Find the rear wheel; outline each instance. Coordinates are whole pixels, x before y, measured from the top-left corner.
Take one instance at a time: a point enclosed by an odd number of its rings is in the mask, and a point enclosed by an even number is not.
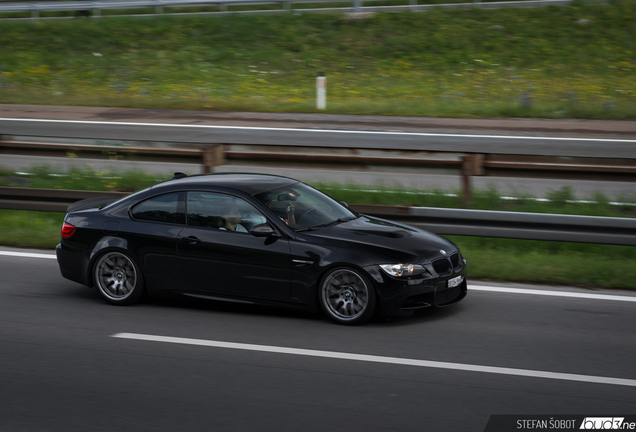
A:
[[[361,324],[369,319],[372,315],[375,309],[376,297],[375,292],[372,286],[364,276],[356,271],[346,268],[338,268],[328,273],[324,278],[321,284],[319,294],[319,299],[320,305],[323,310],[331,319],[340,324],[351,325]]]
[[[97,260],[94,269],[94,281],[98,291],[103,298],[111,304],[124,305],[132,304],[140,299],[143,293],[144,285],[143,277],[133,260],[124,253],[114,251],[106,253]]]

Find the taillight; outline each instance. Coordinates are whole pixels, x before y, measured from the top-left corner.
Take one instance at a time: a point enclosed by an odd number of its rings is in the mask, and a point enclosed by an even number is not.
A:
[[[69,238],[73,235],[77,228],[73,226],[65,222],[64,222],[61,233],[62,238]]]

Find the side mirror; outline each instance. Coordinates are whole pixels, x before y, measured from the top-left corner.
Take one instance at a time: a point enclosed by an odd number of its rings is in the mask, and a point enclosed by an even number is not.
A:
[[[348,209],[349,207],[347,203],[343,201],[339,201],[340,204],[344,207]]]
[[[262,224],[255,225],[250,231],[251,234],[256,237],[263,237],[278,236],[278,235],[274,229],[270,225],[266,223],[262,223]]]

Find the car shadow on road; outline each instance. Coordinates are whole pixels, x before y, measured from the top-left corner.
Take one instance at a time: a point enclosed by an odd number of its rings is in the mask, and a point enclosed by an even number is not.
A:
[[[306,323],[316,322],[321,324],[336,325],[320,310],[313,312],[291,309],[282,307],[235,303],[208,299],[193,298],[178,294],[162,295],[147,296],[139,303],[125,308],[149,307],[170,308],[217,313],[243,315],[255,317],[273,317],[300,320]],[[383,318],[377,314],[368,322],[362,325],[366,327],[397,327],[417,325],[449,319],[458,314],[462,313],[464,309],[464,302],[451,307],[439,308],[429,308],[418,310],[411,316],[391,318]],[[58,291],[57,295],[72,298],[76,301],[88,302],[92,305],[103,304],[105,308],[109,306],[99,295],[95,289],[78,285],[71,285],[63,293]]]
[[[297,319],[307,322],[335,325],[322,311],[312,312],[290,309],[282,307],[233,303],[215,300],[191,298],[184,296],[176,295],[172,296],[157,296],[146,299],[143,303],[164,307],[175,307],[203,311],[232,314],[239,314],[252,316],[275,317]],[[451,307],[439,308],[428,308],[417,311],[411,316],[386,319],[381,317],[377,314],[363,326],[395,327],[400,326],[420,325],[424,323],[450,319],[455,315],[461,313],[464,306],[462,302]]]
[[[165,295],[149,297],[144,300],[143,304],[153,305],[160,307],[171,307],[228,314],[240,314],[254,316],[262,316],[288,318],[301,319],[309,321],[317,321],[324,318],[319,314],[281,307],[238,303],[207,299],[194,298],[176,294],[174,295]]]
[[[450,307],[437,308],[433,307],[418,310],[412,316],[385,319],[379,318],[375,320],[377,324],[393,327],[417,325],[444,320],[451,319],[456,315],[461,314],[464,310],[465,306],[464,301]]]

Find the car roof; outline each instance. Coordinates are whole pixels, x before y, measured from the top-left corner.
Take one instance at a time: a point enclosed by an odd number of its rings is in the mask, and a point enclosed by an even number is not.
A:
[[[153,190],[183,188],[192,188],[219,187],[238,190],[253,195],[274,189],[291,185],[300,182],[297,180],[280,176],[260,174],[226,173],[220,174],[202,174],[173,179],[158,184],[152,187]]]

